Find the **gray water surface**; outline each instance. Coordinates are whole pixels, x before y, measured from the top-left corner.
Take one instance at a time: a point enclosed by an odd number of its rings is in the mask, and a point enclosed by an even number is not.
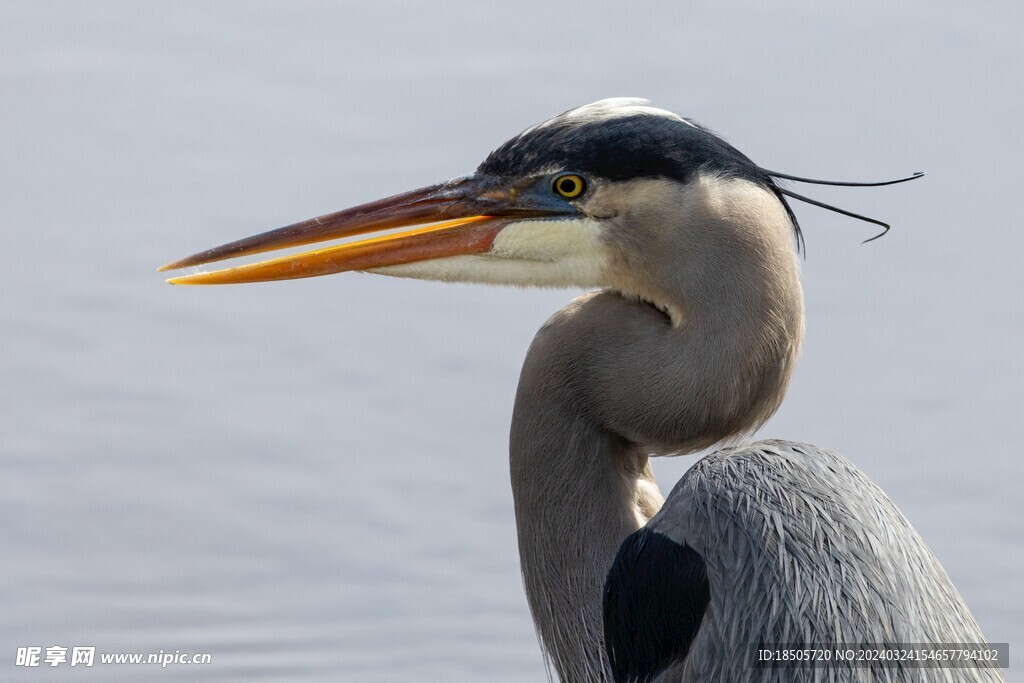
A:
[[[933,548],[992,640],[1024,646],[1024,535],[1020,499],[1024,430],[1021,190],[1022,18],[1020,3],[872,2],[839,6],[790,0],[780,3],[515,2],[68,3],[6,2],[0,10],[0,217],[3,231],[0,300],[0,680],[184,680],[519,681],[545,678],[519,576],[507,462],[507,433],[518,370],[535,329],[575,293],[442,285],[357,275],[231,288],[171,288],[154,269],[163,262],[248,234],[467,172],[505,138],[562,110],[603,97],[635,94],[708,124],[765,167],[812,176],[871,180],[926,169],[921,182],[875,190],[807,188],[808,194],[894,223],[886,238],[861,247],[872,227],[796,204],[806,235],[807,342],[787,401],[760,435],[818,443],[852,458],[891,495]],[[17,647],[94,645],[102,652],[210,652],[210,666],[24,669],[14,666]],[[694,459],[656,462],[665,491]]]

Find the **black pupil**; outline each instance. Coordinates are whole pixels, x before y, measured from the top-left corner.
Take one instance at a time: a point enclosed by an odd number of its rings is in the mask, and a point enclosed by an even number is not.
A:
[[[564,178],[559,182],[559,186],[560,190],[563,194],[573,194],[577,188],[577,184],[575,180],[570,178]]]

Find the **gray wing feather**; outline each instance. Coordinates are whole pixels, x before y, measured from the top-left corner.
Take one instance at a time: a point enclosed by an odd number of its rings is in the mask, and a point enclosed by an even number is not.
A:
[[[688,543],[705,561],[712,600],[686,661],[677,663],[657,679],[667,681],[1004,681],[1000,669],[916,669],[895,665],[882,669],[835,666],[824,669],[751,669],[751,643],[927,643],[984,642],[984,636],[961,597],[930,550],[888,496],[849,461],[829,451],[798,443],[764,441],[749,446],[722,450],[701,460],[682,478],[648,526],[678,543]]]

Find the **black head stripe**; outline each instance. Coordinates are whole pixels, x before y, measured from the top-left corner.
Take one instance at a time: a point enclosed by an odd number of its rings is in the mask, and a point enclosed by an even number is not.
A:
[[[645,527],[629,536],[621,546],[606,581],[603,601],[605,645],[616,683],[651,681],[671,663],[685,659],[699,629],[710,599],[710,591],[704,562],[700,555],[686,544],[679,545],[660,533],[651,531]]]
[[[698,171],[743,178],[767,187],[771,184],[770,177],[742,153],[706,128],[651,111],[638,111],[614,116],[583,119],[562,115],[515,137],[490,154],[477,171],[497,175],[524,175],[555,170],[575,171],[612,180],[627,180],[635,178],[664,177],[686,182]]]

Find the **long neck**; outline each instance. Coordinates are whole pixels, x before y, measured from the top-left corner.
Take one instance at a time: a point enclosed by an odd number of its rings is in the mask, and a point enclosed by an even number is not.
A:
[[[632,446],[565,403],[554,386],[535,392],[538,383],[531,382],[531,388],[518,393],[511,437],[511,469],[521,564],[528,600],[546,655],[562,681],[611,681],[604,662],[600,592],[606,572],[622,540],[657,512],[663,501],[644,455],[634,452]]]
[[[522,570],[528,599],[544,652],[562,681],[610,681],[602,637],[601,592],[609,566],[624,538],[647,522],[663,503],[647,461],[648,454],[691,452],[756,428],[775,411],[784,393],[802,334],[802,299],[785,215],[778,206],[776,226],[750,225],[743,222],[766,217],[709,211],[705,200],[700,218],[706,230],[718,232],[710,244],[726,253],[711,255],[715,270],[679,254],[680,265],[700,274],[701,282],[656,287],[640,294],[658,307],[610,291],[580,297],[548,321],[535,338],[525,362],[516,399],[510,442],[510,462]],[[659,309],[684,313],[682,319],[671,319]]]

